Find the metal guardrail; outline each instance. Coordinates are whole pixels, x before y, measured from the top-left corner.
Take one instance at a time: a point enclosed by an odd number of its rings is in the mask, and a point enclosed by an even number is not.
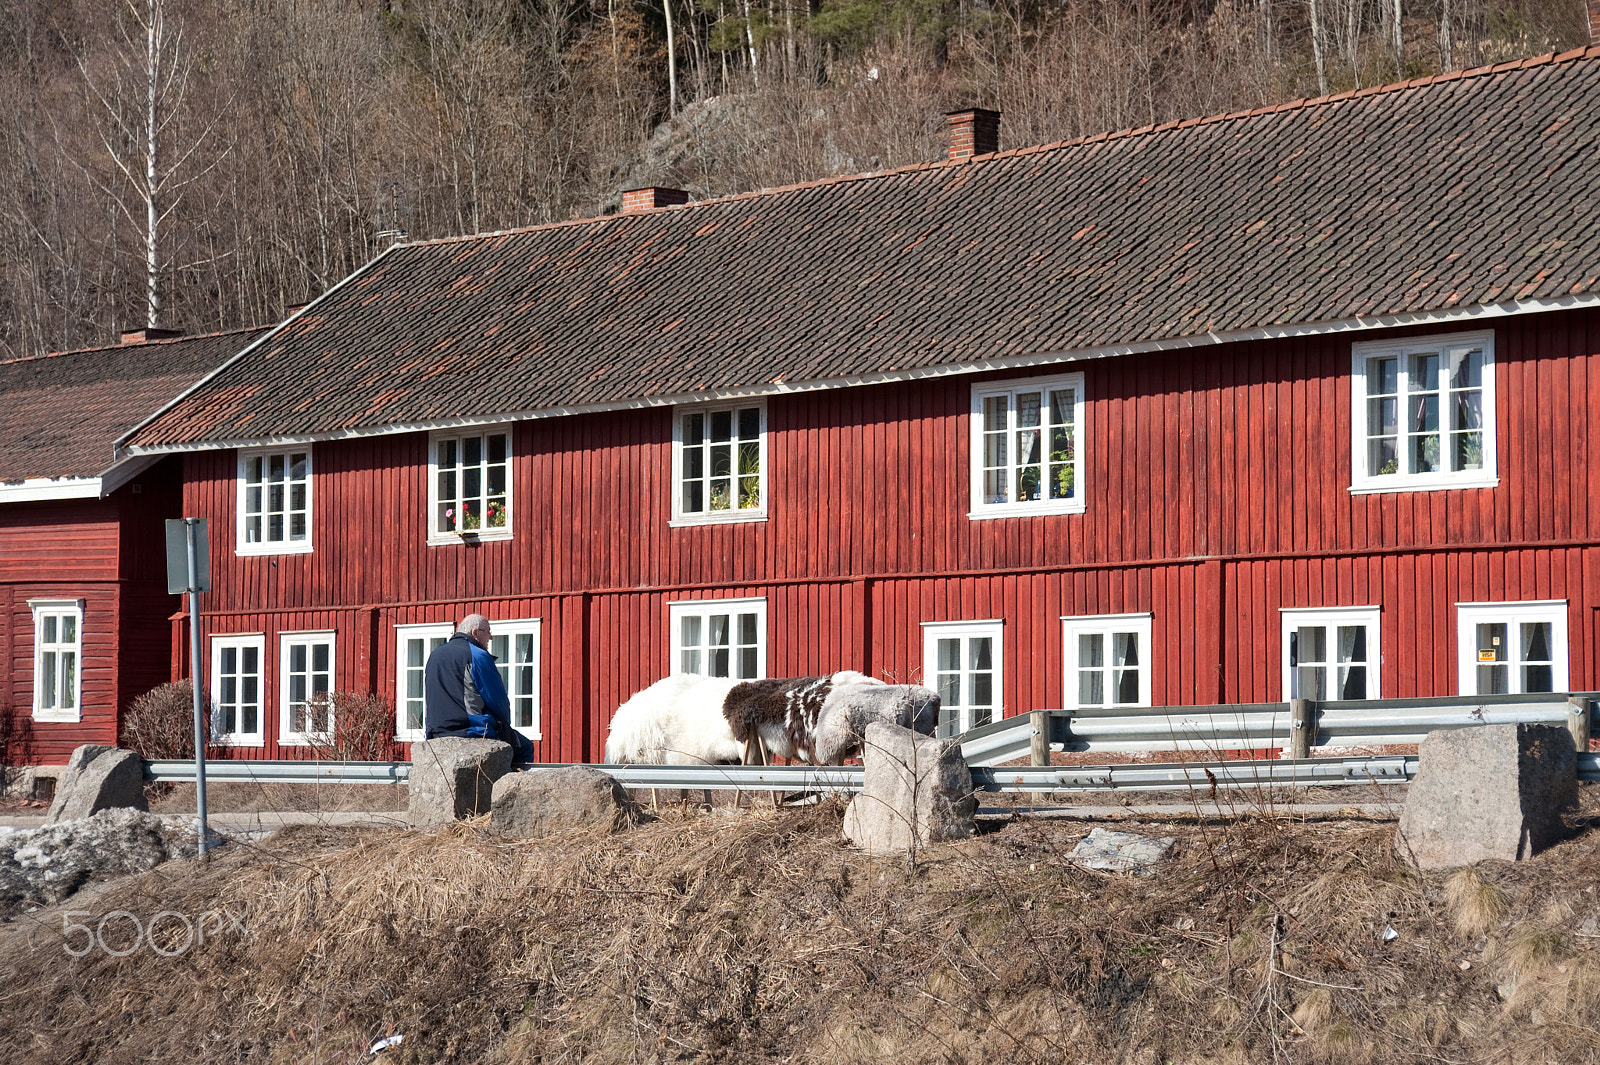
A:
[[[1178,790],[1264,786],[1317,786],[1369,783],[1404,783],[1414,776],[1419,762],[1415,755],[1259,761],[1233,760],[1157,764],[1153,763],[1089,766],[973,766],[974,790],[1047,793],[1130,790]],[[862,766],[819,767],[801,766],[644,766],[594,765],[630,788],[806,792],[854,792],[862,789]],[[410,765],[404,762],[385,763],[236,761],[208,763],[208,781],[267,783],[396,783],[408,780]],[[193,762],[157,761],[147,763],[146,779],[172,783],[194,782]],[[1600,782],[1600,754],[1579,754],[1577,772],[1579,781]],[[527,766],[531,769],[556,767],[552,764]]]
[[[207,784],[219,783],[401,783],[409,778],[410,762],[399,762],[223,760],[206,759]],[[195,764],[193,760],[150,760],[145,763],[145,779],[151,782],[174,783],[195,783]]]
[[[1071,752],[1212,751],[1251,750],[1290,746],[1293,725],[1291,705],[1287,702],[1206,707],[1151,708],[1120,714],[1057,710],[1045,710],[1050,749]],[[1341,747],[1420,743],[1428,732],[1506,723],[1567,724],[1574,700],[1591,707],[1596,697],[1591,693],[1404,700],[1326,702],[1315,705],[1312,747]],[[962,752],[969,765],[990,765],[1028,757],[1034,729],[1029,715],[1019,715],[972,730],[962,736]]]
[[[1243,760],[1090,766],[993,766],[1029,757],[1035,733],[1032,716],[1020,715],[974,729],[960,739],[977,790],[1044,792],[1252,787],[1265,784],[1298,786],[1407,781],[1416,773],[1417,756]],[[1071,752],[1222,751],[1288,747],[1293,723],[1290,703],[1205,707],[1155,708],[1124,714],[1043,711],[1050,749]],[[1321,703],[1311,707],[1312,747],[1420,743],[1428,732],[1503,723],[1584,724],[1594,712],[1595,693]],[[596,765],[628,788],[701,790],[854,792],[862,787],[862,767]],[[409,779],[409,762],[270,761],[241,759],[207,761],[209,782],[288,783],[400,783]],[[193,761],[147,761],[146,780],[173,783],[194,783]],[[1600,754],[1578,754],[1578,780],[1600,782]]]

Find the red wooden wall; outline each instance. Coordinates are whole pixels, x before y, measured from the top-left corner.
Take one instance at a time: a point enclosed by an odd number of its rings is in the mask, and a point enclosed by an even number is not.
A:
[[[1596,688],[1594,610],[1600,606],[1600,475],[1590,473],[1586,411],[1600,406],[1600,314],[1569,311],[1498,320],[1495,336],[1499,487],[1351,496],[1350,336],[1332,335],[1216,346],[1074,364],[1085,374],[1085,514],[971,521],[967,516],[969,376],[769,398],[769,521],[670,528],[671,410],[662,408],[520,422],[514,431],[513,541],[436,547],[426,545],[426,433],[315,445],[313,554],[239,558],[233,554],[236,454],[228,450],[185,457],[185,510],[211,519],[214,577],[207,631],[265,631],[272,659],[277,631],[333,625],[341,632],[338,685],[393,693],[394,624],[453,620],[465,612],[543,617],[544,759],[595,758],[614,706],[667,671],[666,603],[676,599],[759,594],[768,598],[768,673],[794,675],[854,666],[905,681],[921,676],[921,621],[1003,618],[1007,713],[1061,704],[1061,615],[1149,611],[1154,614],[1154,701],[1160,705],[1280,699],[1280,607],[1381,604],[1384,696],[1452,694],[1455,684],[1455,602],[1567,598],[1572,687]]]
[[[10,756],[13,762],[64,763],[74,747],[84,743],[115,744],[119,711],[140,694],[170,679],[170,623],[177,598],[166,594],[163,519],[178,516],[181,503],[181,463],[165,459],[107,498],[0,505],[0,672],[0,713],[10,712],[17,738]],[[32,721],[34,634],[29,599],[83,599],[84,609],[79,687],[80,721],[73,723]]]

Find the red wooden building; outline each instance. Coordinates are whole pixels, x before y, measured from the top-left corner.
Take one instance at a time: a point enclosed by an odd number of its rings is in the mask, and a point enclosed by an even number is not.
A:
[[[115,743],[119,708],[170,677],[170,617],[178,598],[166,594],[162,521],[181,514],[180,460],[158,456],[114,456],[113,444],[119,435],[200,378],[259,333],[260,329],[177,339],[156,339],[154,330],[125,334],[122,345],[0,362],[0,587],[0,714],[10,714],[10,744],[4,760],[60,764],[79,743]]]
[[[544,760],[598,759],[610,714],[627,695],[673,670],[795,676],[849,667],[940,687],[954,727],[1039,708],[1599,688],[1600,484],[1586,413],[1600,401],[1600,48],[1540,60],[1067,143],[997,152],[986,112],[951,116],[966,150],[936,164],[680,205],[669,190],[638,190],[617,216],[391,248],[126,437],[123,455],[182,459],[184,510],[210,519],[214,581],[203,624],[218,725],[243,756],[280,756],[326,725],[305,700],[327,687],[395,697],[399,736],[416,737],[421,658],[462,613],[489,614],[519,719]]]

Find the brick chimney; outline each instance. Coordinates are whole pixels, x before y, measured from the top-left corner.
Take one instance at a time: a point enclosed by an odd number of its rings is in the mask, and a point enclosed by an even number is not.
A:
[[[948,159],[952,161],[969,158],[975,155],[989,154],[998,150],[998,135],[1001,112],[979,108],[973,108],[946,113],[949,135]]]
[[[685,190],[655,187],[644,188],[624,189],[622,195],[622,213],[634,213],[687,203],[690,196]]]
[[[1589,46],[1600,46],[1600,0],[1588,0],[1587,7],[1589,42]]]
[[[152,341],[177,338],[183,335],[181,330],[150,327],[145,327],[121,332],[119,344],[126,345],[140,344]]]

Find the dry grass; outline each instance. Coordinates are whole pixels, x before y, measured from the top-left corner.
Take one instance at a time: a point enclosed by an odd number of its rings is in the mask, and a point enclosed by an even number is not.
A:
[[[371,1039],[401,1031],[407,1041],[380,1059],[397,1062],[800,1061],[828,1065],[871,1061],[1172,1063],[1599,1060],[1600,963],[1590,955],[1600,854],[1587,834],[1517,866],[1484,863],[1475,874],[1505,900],[1481,947],[1462,943],[1449,879],[1418,874],[1394,859],[1392,827],[1355,824],[1296,825],[1263,817],[1121,827],[1180,839],[1174,858],[1156,877],[1135,878],[1088,873],[1065,860],[1085,826],[1022,820],[976,839],[929,849],[917,867],[867,859],[840,841],[838,806],[795,811],[752,810],[737,816],[678,813],[623,833],[578,832],[545,841],[505,841],[470,823],[431,833],[297,831],[222,855],[208,867],[167,866],[71,908],[93,912],[226,909],[240,915],[249,934],[217,937],[185,956],[64,957],[51,924],[0,928],[0,1060],[358,1061]]]
[[[1486,933],[1504,917],[1510,905],[1510,900],[1502,890],[1486,879],[1476,867],[1465,867],[1450,875],[1445,884],[1445,898],[1455,930],[1464,938],[1474,938]]]

